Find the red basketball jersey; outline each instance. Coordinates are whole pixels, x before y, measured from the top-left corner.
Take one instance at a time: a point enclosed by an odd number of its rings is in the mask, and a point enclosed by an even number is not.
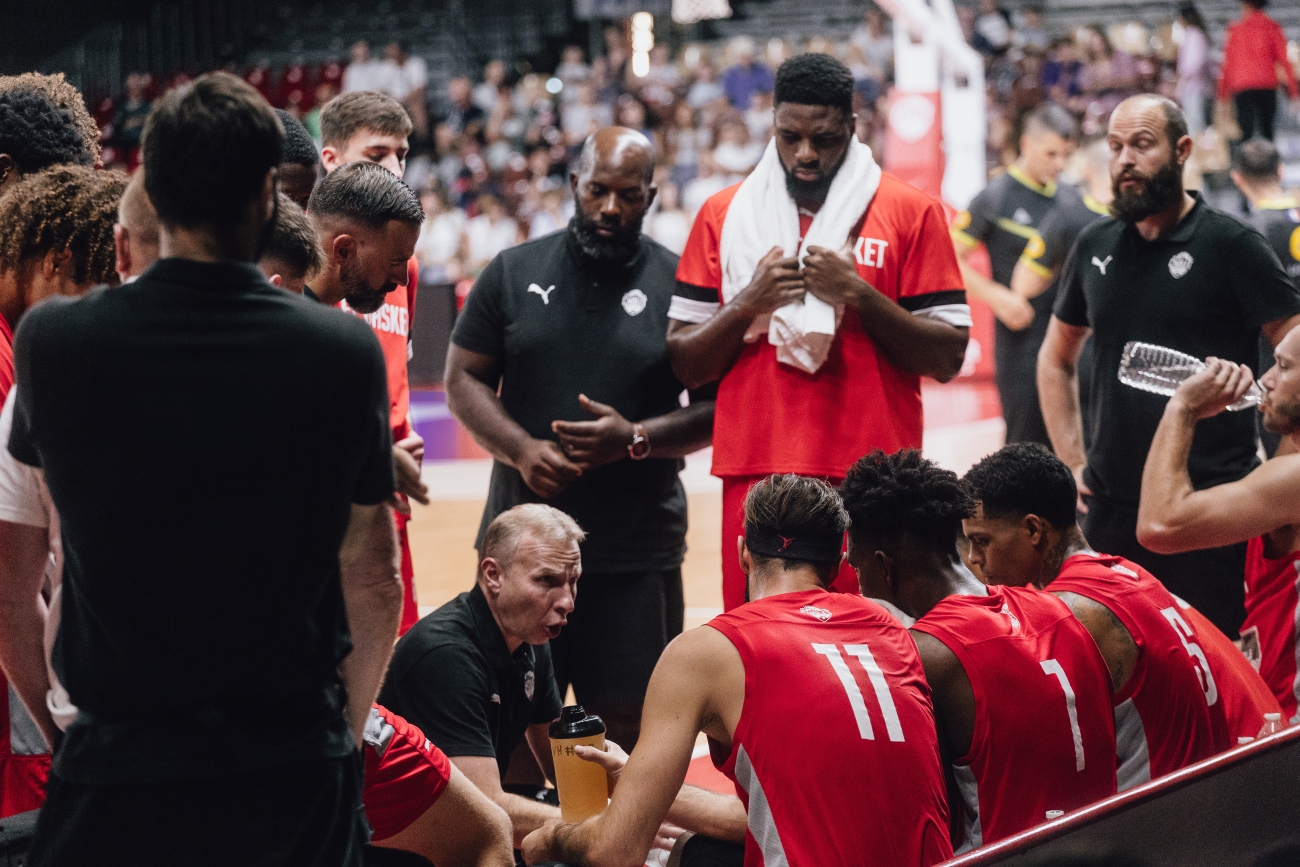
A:
[[[930,694],[916,648],[906,630],[879,606],[861,597],[814,590],[777,595],[743,605],[709,622],[737,648],[745,668],[745,697],[730,753],[719,767],[734,783],[748,813],[745,867],[829,867],[870,863],[876,867],[908,867],[937,864],[951,857],[948,807]]]
[[[1105,663],[1089,633],[1058,598],[1031,588],[989,587],[989,596],[952,596],[942,601],[913,626],[943,642],[957,657],[970,680],[975,702],[975,724],[969,754],[956,758],[954,770],[966,810],[966,840],[963,851],[1001,839],[1044,822],[1048,811],[1072,811],[1116,793],[1116,758],[1111,679]]]
[[[1118,788],[1122,791],[1211,756],[1218,752],[1211,710],[1220,703],[1219,689],[1196,630],[1186,621],[1170,592],[1149,572],[1124,558],[1080,553],[1068,558],[1049,588],[1050,592],[1073,592],[1106,606],[1130,633],[1138,648],[1137,662],[1131,677],[1114,699],[1117,748],[1119,757]]]
[[[1219,750],[1235,747],[1240,737],[1255,737],[1264,723],[1264,713],[1282,713],[1278,702],[1262,678],[1239,648],[1210,621],[1176,595],[1175,600],[1187,622],[1195,631],[1213,672],[1220,700],[1212,709],[1216,730],[1216,741]]]
[[[1300,552],[1291,553],[1275,560],[1265,557],[1264,537],[1257,537],[1248,542],[1245,575],[1245,591],[1246,617],[1241,633],[1244,650],[1279,702],[1286,719],[1295,720],[1297,716],[1300,680],[1297,676],[1297,656],[1300,650],[1297,644],[1297,624],[1300,620]]]

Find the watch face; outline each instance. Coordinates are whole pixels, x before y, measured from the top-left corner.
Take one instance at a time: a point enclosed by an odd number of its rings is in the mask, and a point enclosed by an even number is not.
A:
[[[637,440],[629,446],[629,452],[632,458],[642,458],[649,454],[650,448],[648,440],[642,438]]]

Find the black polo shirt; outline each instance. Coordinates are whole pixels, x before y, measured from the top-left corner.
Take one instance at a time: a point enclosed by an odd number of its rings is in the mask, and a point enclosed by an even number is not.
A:
[[[1055,315],[1066,324],[1093,328],[1095,348],[1090,405],[1085,415],[1092,421],[1092,439],[1085,479],[1095,494],[1127,508],[1137,509],[1144,461],[1168,398],[1122,385],[1116,377],[1123,348],[1128,341],[1145,341],[1204,358],[1209,355],[1257,366],[1260,325],[1300,313],[1300,295],[1259,233],[1239,221],[1206,205],[1195,192],[1196,204],[1170,235],[1148,242],[1131,225],[1107,217],[1083,229],[1062,270]],[[1204,488],[1241,478],[1257,464],[1253,413],[1224,413],[1197,425],[1188,467],[1194,486]]]
[[[494,756],[504,779],[512,753],[532,723],[549,723],[559,716],[563,701],[554,678],[549,645],[523,645],[511,653],[478,584],[420,620],[397,643],[377,702],[418,726],[431,741],[449,756]]]
[[[636,255],[623,266],[599,268],[580,251],[569,229],[506,250],[491,261],[472,289],[451,337],[457,346],[501,360],[500,398],[508,414],[535,439],[557,439],[550,426],[554,420],[586,421],[595,420],[578,402],[579,393],[613,407],[632,422],[678,410],[683,386],[672,372],[666,350],[667,313],[676,284],[677,256],[643,235]],[[686,499],[678,474],[684,462],[653,457],[636,462],[626,458],[587,472],[548,503],[572,516],[588,535],[582,547],[583,569],[589,573],[622,573],[672,569],[681,565],[685,553]],[[486,528],[497,515],[521,503],[543,501],[525,485],[519,471],[496,461],[476,546],[480,548]]]
[[[1019,261],[1044,278],[1052,279],[1059,273],[1070,250],[1081,231],[1092,223],[1103,217],[1109,216],[1109,208],[1089,195],[1078,197],[1065,197],[1043,220],[1039,229],[1039,238],[1028,241]],[[1054,301],[1056,286],[1054,282],[1044,294]]]
[[[1282,263],[1295,285],[1300,289],[1300,200],[1289,196],[1280,199],[1262,200],[1256,203],[1248,221],[1262,235]],[[1260,374],[1273,365],[1273,349],[1266,339],[1260,342]]]

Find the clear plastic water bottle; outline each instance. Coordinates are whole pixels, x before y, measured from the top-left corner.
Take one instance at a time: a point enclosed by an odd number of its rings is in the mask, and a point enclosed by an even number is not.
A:
[[[1266,736],[1278,733],[1285,729],[1285,725],[1282,721],[1282,715],[1279,713],[1266,713],[1264,716],[1265,722],[1257,737],[1262,738]]]
[[[1144,391],[1166,396],[1171,395],[1183,381],[1205,368],[1204,362],[1190,355],[1168,348],[1135,341],[1125,344],[1118,373],[1119,380],[1125,384]],[[1228,407],[1228,411],[1238,411],[1257,406],[1264,395],[1257,382],[1253,383],[1240,400]]]

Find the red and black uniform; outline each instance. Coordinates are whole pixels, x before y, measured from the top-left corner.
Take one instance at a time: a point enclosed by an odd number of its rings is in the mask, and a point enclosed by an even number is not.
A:
[[[1139,565],[1118,557],[1081,553],[1067,559],[1049,589],[1054,593],[1073,592],[1107,607],[1128,630],[1138,648],[1137,663],[1126,685],[1114,696],[1117,748],[1119,757],[1118,788],[1123,791],[1218,753],[1213,715],[1222,713],[1219,690],[1211,665],[1200,643],[1199,633],[1183,616],[1174,598],[1157,579]]]
[[[727,757],[713,760],[734,783],[748,813],[745,866],[834,867],[869,862],[877,867],[914,867],[939,863],[951,857],[948,808],[930,693],[914,643],[894,618],[869,600],[820,589],[769,596],[714,618],[709,624],[734,644],[745,668],[745,700]]]
[[[383,351],[387,367],[392,435],[395,443],[411,435],[412,431],[409,422],[409,382],[407,365],[411,356],[410,325],[414,311],[418,272],[417,260],[413,257],[408,263],[408,283],[387,294],[383,306],[371,314],[355,313],[344,300],[338,306],[366,320],[376,335]],[[404,634],[419,618],[417,594],[414,583],[413,565],[407,531],[408,517],[395,510],[394,514],[401,553],[401,573],[404,595],[399,634]]]
[[[736,537],[743,535],[743,499],[752,483],[773,473],[795,473],[840,482],[850,464],[876,447],[888,452],[921,446],[923,424],[919,376],[897,368],[886,359],[866,331],[855,310],[847,308],[825,363],[812,375],[778,361],[776,350],[764,336],[745,346],[720,381],[715,412],[712,473],[723,480],[723,605],[728,611],[743,602],[745,579],[734,553]],[[859,276],[910,313],[960,325],[969,325],[969,310],[942,207],[936,200],[885,173],[853,246]],[[708,320],[721,306],[722,269],[720,245],[724,221],[739,184],[713,195],[699,211],[678,266],[677,291],[668,314],[671,319],[694,324]],[[858,593],[854,572],[845,566],[834,583],[837,590]],[[800,212],[801,235],[811,226],[812,215]]]
[[[364,754],[365,768],[362,798],[368,820],[373,831],[373,840],[387,839],[406,829],[435,803],[447,787],[452,772],[447,756],[429,741],[419,728],[381,706],[373,705],[364,733]]]
[[[52,757],[38,728],[11,687],[4,673],[0,670],[0,819],[43,806]],[[4,316],[0,314],[0,405],[4,402],[15,381],[12,328]]]
[[[1043,823],[1049,811],[1072,811],[1116,793],[1116,754],[1110,673],[1093,639],[1064,603],[1050,594],[1029,588],[990,587],[988,596],[959,595],[947,597],[912,627],[938,639],[956,655],[970,682],[975,702],[975,723],[969,753],[954,758],[954,769],[967,814],[965,850],[990,843]]]

